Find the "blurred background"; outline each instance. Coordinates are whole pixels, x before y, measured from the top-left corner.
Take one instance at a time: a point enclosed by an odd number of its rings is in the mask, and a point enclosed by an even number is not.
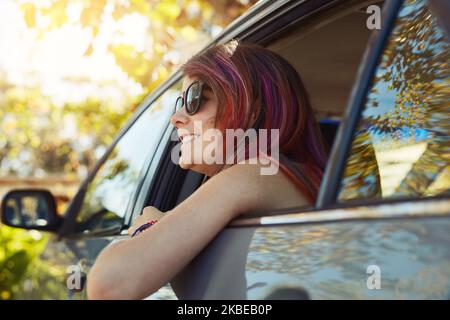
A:
[[[58,200],[58,210],[62,213],[81,182],[112,141],[122,124],[127,120],[144,97],[164,81],[186,60],[204,46],[225,27],[254,4],[257,0],[162,0],[0,0],[0,197],[13,188],[48,188]],[[27,231],[0,226],[0,299],[13,299],[19,281],[32,259],[42,252],[48,236],[35,230]],[[53,272],[47,268],[44,272]]]

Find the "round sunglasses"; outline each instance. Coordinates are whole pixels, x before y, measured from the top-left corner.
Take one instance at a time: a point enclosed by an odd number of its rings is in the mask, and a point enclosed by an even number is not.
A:
[[[201,101],[204,85],[201,81],[194,81],[187,89],[182,96],[178,97],[175,103],[175,110],[182,108],[184,104],[186,106],[186,110],[189,115],[194,115],[198,110],[201,104]]]

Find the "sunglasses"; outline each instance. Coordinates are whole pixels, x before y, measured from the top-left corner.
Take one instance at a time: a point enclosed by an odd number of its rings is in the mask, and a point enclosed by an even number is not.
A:
[[[175,110],[182,108],[184,104],[186,106],[186,110],[189,115],[194,115],[198,110],[201,104],[201,100],[203,92],[204,87],[203,83],[199,81],[195,81],[189,86],[182,96],[178,97],[175,103]]]

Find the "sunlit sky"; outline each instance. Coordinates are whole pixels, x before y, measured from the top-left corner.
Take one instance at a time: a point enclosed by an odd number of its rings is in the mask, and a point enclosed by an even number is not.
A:
[[[195,28],[188,23],[184,25],[177,25],[176,32],[172,29],[170,49],[161,44],[159,39],[154,40],[155,32],[163,27],[158,17],[152,19],[148,13],[116,12],[118,2],[112,0],[106,1],[106,6],[101,8],[101,15],[98,30],[94,38],[91,21],[81,23],[82,13],[86,14],[87,1],[81,0],[68,1],[66,7],[58,8],[52,0],[0,0],[0,83],[6,90],[0,91],[0,99],[27,99],[26,105],[42,107],[28,110],[37,111],[30,124],[33,129],[40,128],[53,121],[46,112],[40,112],[47,107],[47,97],[51,98],[52,106],[62,107],[67,103],[85,103],[89,97],[99,101],[109,109],[114,107],[118,114],[127,114],[130,110],[130,103],[136,103],[136,98],[149,90],[132,78],[134,74],[141,75],[134,68],[134,61],[130,61],[128,75],[117,63],[111,48],[118,45],[134,47],[132,51],[143,55],[147,60],[160,59],[159,54],[163,49],[162,68],[155,68],[151,76],[161,82],[172,71],[168,66],[181,64],[206,45],[212,38],[222,31],[223,27],[212,20],[208,22],[208,28]],[[0,172],[11,172],[25,176],[31,175],[42,176],[46,174],[42,168],[35,168],[33,149],[42,144],[42,139],[32,137],[28,139],[23,129],[28,120],[20,122],[21,112],[16,114],[9,109],[8,113],[3,115],[0,148],[8,142],[7,135],[15,136],[14,145],[20,149],[19,154],[11,158],[6,157],[0,160]],[[70,142],[71,147],[78,154],[91,149],[96,138],[91,131],[81,132],[75,114],[65,114],[55,126],[55,137]],[[200,9],[209,12],[197,2],[191,0],[185,8],[188,16],[197,17]],[[25,16],[27,11],[23,5],[32,3],[38,10],[29,14],[36,19],[28,19],[28,23],[35,27],[29,28]],[[80,156],[77,174],[82,178],[86,177],[87,169]],[[97,159],[103,154],[105,146],[101,145],[92,150]],[[65,11],[68,19],[63,21],[62,27],[57,27],[58,18],[63,17],[61,10]],[[34,138],[34,146],[21,149],[20,143],[29,143]],[[51,12],[43,13],[40,9],[51,8]],[[125,57],[132,59],[131,55],[122,50]],[[140,55],[138,63],[145,60]],[[88,2],[91,8],[96,2]],[[156,51],[158,58],[151,57]]]
[[[127,95],[133,96],[142,92],[141,86],[132,80],[116,65],[113,55],[107,51],[107,46],[112,42],[126,42],[141,50],[148,46],[151,39],[145,32],[149,20],[141,16],[137,15],[117,21],[111,17],[112,8],[106,9],[100,30],[94,43],[94,50],[92,56],[83,56],[92,36],[88,29],[84,29],[78,24],[69,24],[61,28],[44,33],[43,39],[38,39],[36,31],[28,29],[25,23],[17,1],[9,0],[0,0],[0,72],[4,72],[9,83],[19,86],[34,86],[39,83],[43,94],[53,97],[56,103],[68,101],[81,101],[90,96],[109,99],[120,106]],[[79,20],[81,9],[80,3],[75,2],[69,5],[68,11],[69,21],[75,22]],[[49,21],[41,18],[36,21],[38,26],[45,26]],[[120,36],[115,32],[118,28],[121,32]]]

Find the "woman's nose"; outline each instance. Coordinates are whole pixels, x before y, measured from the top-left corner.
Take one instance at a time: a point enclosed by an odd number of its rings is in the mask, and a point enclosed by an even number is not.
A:
[[[185,109],[184,107],[177,110],[176,111],[172,116],[171,118],[171,122],[174,126],[178,128],[181,125],[187,124],[189,120],[189,116],[185,113],[184,109]]]

